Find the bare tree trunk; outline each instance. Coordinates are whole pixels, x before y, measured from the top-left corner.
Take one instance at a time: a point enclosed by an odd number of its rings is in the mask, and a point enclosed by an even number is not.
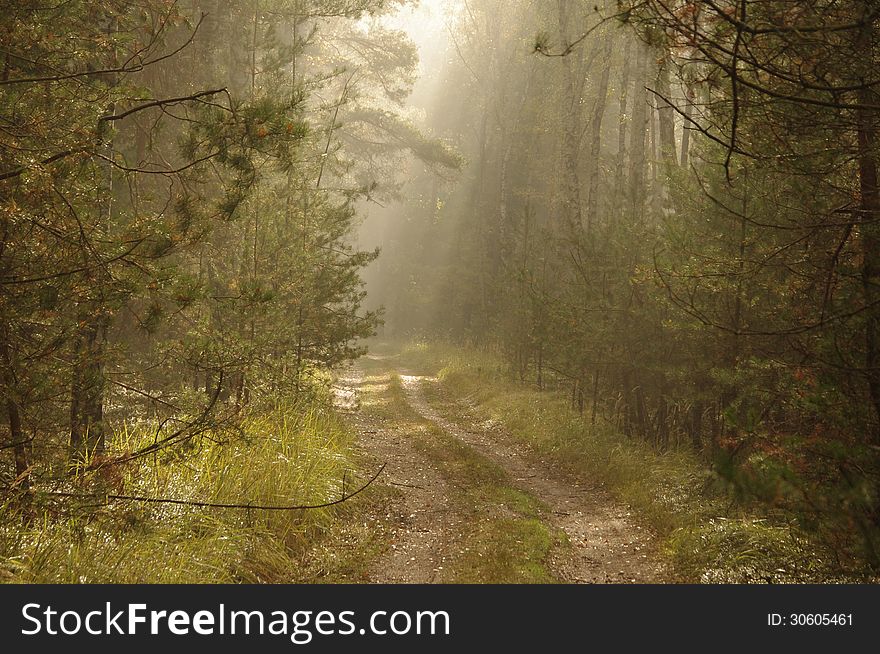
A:
[[[661,160],[671,166],[677,166],[677,159],[674,120],[674,107],[670,104],[671,96],[669,64],[668,57],[665,57],[658,72],[658,95],[655,96],[658,108],[659,132],[659,137]]]
[[[599,382],[600,376],[599,369],[598,366],[594,372],[592,394],[591,417],[591,425],[596,425],[599,397]]]
[[[563,193],[562,204],[565,227],[570,230],[575,230],[579,233],[582,223],[580,178],[579,171],[582,128],[581,93],[582,87],[580,80],[576,80],[576,71],[583,58],[582,49],[577,49],[574,54],[562,58],[565,83],[564,98],[561,109],[560,120],[563,127],[561,149],[562,153]],[[568,30],[570,3],[566,0],[558,0],[558,15],[560,35],[564,43],[568,43]]]
[[[105,433],[103,415],[104,387],[105,383],[103,361],[106,320],[99,317],[89,316],[83,320],[74,341],[74,359],[70,409],[70,453],[73,461],[81,461],[91,455],[103,453],[105,443]]]
[[[864,332],[865,346],[865,369],[870,398],[874,409],[875,421],[869,440],[877,452],[874,456],[875,473],[880,464],[880,223],[880,189],[878,185],[877,146],[878,111],[869,107],[876,104],[877,94],[862,78],[856,113],[861,216],[859,216],[863,250],[862,281],[866,311]],[[859,49],[869,53],[876,41],[873,20],[867,20],[859,35]],[[880,557],[872,540],[868,537],[865,541],[870,561],[874,567],[880,565]],[[875,526],[880,524],[880,507],[875,506],[871,511],[871,520]]]
[[[29,486],[27,472],[29,467],[27,445],[22,426],[21,414],[17,396],[17,375],[9,344],[9,334],[7,326],[4,324],[0,333],[0,356],[2,360],[3,371],[2,376],[3,390],[10,434],[10,443],[13,453],[16,478],[19,479],[19,488],[27,490]]]
[[[598,214],[599,200],[599,187],[601,167],[600,162],[601,157],[602,135],[601,127],[606,107],[611,63],[611,52],[612,40],[609,35],[605,35],[604,39],[601,65],[602,69],[596,94],[595,102],[589,124],[590,142],[589,176],[588,197],[588,211],[586,225],[586,230],[589,235]]]
[[[665,451],[669,446],[669,409],[667,399],[661,394],[659,399],[656,420],[656,435],[657,445],[660,449]]]
[[[651,216],[658,216],[663,205],[663,189],[659,181],[660,177],[658,169],[660,165],[659,146],[659,129],[657,105],[658,101],[654,95],[648,95],[649,107],[649,119],[647,159],[649,163],[650,177],[648,185],[649,192],[648,203],[648,211]]]
[[[543,343],[539,343],[538,347],[537,360],[537,385],[540,391],[544,389],[543,368]]]
[[[871,439],[875,445],[880,445],[880,226],[880,191],[878,187],[878,175],[876,153],[877,143],[876,139],[877,121],[876,112],[863,107],[857,110],[859,177],[863,252],[862,279],[866,311],[865,334],[865,368],[869,391],[877,419]],[[860,92],[859,101],[861,105],[871,104],[872,95],[867,88]]]
[[[633,39],[626,39],[620,85],[620,91],[618,105],[618,146],[614,186],[614,197],[613,204],[615,220],[608,221],[608,234],[606,238],[609,243],[612,239],[616,221],[627,206],[628,187],[626,177],[628,124],[632,120],[628,113],[628,105],[631,75]]]
[[[517,139],[511,138],[509,134],[504,133],[502,137],[504,144],[501,164],[499,186],[499,216],[501,231],[508,229],[510,223],[508,207],[509,185],[509,173],[514,145]],[[521,92],[521,97],[513,123],[513,135],[519,134],[525,107],[530,97],[530,91],[534,75],[536,70],[534,65],[526,79],[526,83]]]
[[[639,44],[635,74],[635,84],[632,115],[633,119],[630,152],[630,171],[629,175],[630,187],[630,207],[634,217],[639,217],[644,209],[644,204],[646,195],[645,178],[646,156],[646,130],[648,125],[649,113],[648,99],[644,88],[647,59],[647,47]]]
[[[690,121],[693,115],[693,106],[694,96],[692,91],[689,87],[686,91],[685,118],[682,132],[681,149],[681,168],[687,168],[689,164],[690,142],[691,125]]]
[[[857,114],[860,199],[863,250],[862,281],[866,311],[865,324],[865,370],[869,392],[875,415],[875,424],[869,439],[875,449],[880,450],[880,225],[880,190],[878,186],[878,176],[876,152],[877,112],[866,108],[875,98],[868,87],[864,87],[859,93],[859,107]],[[868,539],[869,556],[875,566],[880,558]],[[880,508],[875,507],[872,512],[872,522],[880,525]],[[880,454],[875,454],[875,468],[880,460]]]
[[[702,420],[704,408],[701,401],[697,401],[691,406],[690,413],[690,433],[693,449],[697,452],[701,452],[703,448],[702,441]]]

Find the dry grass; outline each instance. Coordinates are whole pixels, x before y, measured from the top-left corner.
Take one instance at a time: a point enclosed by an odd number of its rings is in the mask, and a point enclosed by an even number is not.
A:
[[[36,504],[42,508],[37,518],[25,526],[6,510],[0,533],[0,576],[6,581],[20,583],[217,583],[301,581],[303,569],[316,566],[310,560],[328,538],[332,540],[340,518],[352,517],[358,510],[358,502],[370,502],[370,495],[333,508],[304,511],[269,511],[113,502],[96,507],[94,498],[61,502],[41,497],[37,488]],[[340,498],[344,477],[349,490],[361,481],[351,450],[351,435],[325,402],[317,401],[306,407],[282,408],[245,420],[242,436],[220,445],[208,434],[184,457],[165,455],[156,459],[146,458],[127,468],[115,493],[225,503],[299,505],[318,504]],[[112,442],[116,449],[135,449],[155,436],[147,425],[117,433]]]

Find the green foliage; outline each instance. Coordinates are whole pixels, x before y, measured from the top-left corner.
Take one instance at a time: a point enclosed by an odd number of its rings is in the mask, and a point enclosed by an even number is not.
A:
[[[17,3],[2,18],[0,42],[7,54],[0,86],[0,196],[0,396],[12,444],[0,470],[0,489],[35,515],[28,530],[7,524],[12,571],[15,580],[244,581],[293,579],[295,554],[329,523],[331,513],[245,515],[103,506],[98,510],[43,494],[51,485],[72,483],[69,456],[80,469],[150,451],[157,458],[118,481],[133,492],[225,500],[313,498],[335,492],[348,457],[337,428],[314,400],[328,386],[328,370],[363,353],[359,340],[374,334],[382,312],[365,310],[361,271],[379,254],[353,245],[359,202],[395,185],[390,163],[411,152],[448,163],[455,157],[438,142],[422,135],[395,112],[409,91],[417,62],[414,48],[401,34],[379,30],[366,34],[359,21],[400,5],[382,0],[233,0],[217,11],[216,3],[111,2]],[[346,136],[347,109],[371,107],[383,123],[356,129],[384,145],[363,149]],[[181,568],[149,569],[163,547],[179,558]],[[134,432],[119,432],[141,419]]]
[[[449,340],[502,355],[496,367],[540,389],[564,392],[577,412],[609,422],[609,430],[645,442],[647,455],[688,449],[697,465],[715,465],[716,481],[742,506],[790,524],[838,555],[830,565],[854,574],[880,566],[880,425],[880,377],[876,193],[878,103],[875,47],[879,18],[861,3],[762,2],[744,13],[742,30],[725,6],[686,1],[673,9],[661,2],[569,3],[479,0],[453,16],[455,57],[438,67],[435,77],[462,93],[436,99],[429,127],[460,149],[465,162],[456,184],[416,170],[413,197],[396,217],[400,226],[388,240],[382,269],[375,272],[388,306],[386,337]]]

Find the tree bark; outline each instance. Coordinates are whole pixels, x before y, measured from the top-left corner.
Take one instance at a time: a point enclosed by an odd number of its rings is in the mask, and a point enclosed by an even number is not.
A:
[[[691,129],[690,120],[693,115],[693,106],[694,96],[692,91],[689,87],[686,91],[685,118],[682,131],[681,150],[681,168],[687,168],[689,164],[690,142],[690,137]]]
[[[103,364],[104,344],[106,321],[89,315],[80,321],[80,327],[74,341],[74,353],[73,376],[71,387],[70,420],[70,447],[71,459],[75,462],[82,462],[90,456],[103,452],[105,444],[105,434],[103,416],[103,404],[105,383]]]
[[[0,333],[0,355],[3,367],[2,378],[5,403],[10,434],[10,443],[13,453],[16,479],[19,479],[19,488],[26,491],[29,486],[27,475],[27,471],[29,467],[27,445],[22,424],[21,414],[17,394],[17,376],[9,344],[9,332],[7,326],[4,324]]]
[[[674,125],[674,109],[668,100],[671,95],[669,64],[668,58],[664,58],[658,73],[658,95],[656,99],[658,110],[660,152],[662,162],[670,166],[678,166],[676,150],[675,130]]]
[[[697,452],[701,452],[703,448],[702,439],[702,423],[704,408],[701,401],[695,401],[691,407],[690,412],[690,432],[692,447]]]
[[[621,77],[618,105],[618,146],[615,178],[614,215],[619,216],[620,211],[626,207],[627,188],[626,171],[627,156],[628,150],[627,145],[628,125],[632,118],[628,114],[629,89],[631,77],[633,39],[626,39]],[[615,221],[609,221],[609,242],[612,235]]]
[[[869,391],[875,414],[875,427],[871,439],[875,445],[880,445],[880,228],[877,223],[880,218],[880,191],[878,187],[878,175],[876,153],[876,141],[877,119],[876,112],[862,106],[857,111],[859,178],[863,253],[862,282],[866,309],[865,332],[865,368]],[[860,105],[871,105],[872,95],[867,88],[859,93]]]
[[[562,160],[562,205],[565,228],[579,232],[582,225],[581,196],[579,167],[580,163],[582,126],[581,93],[582,87],[575,78],[577,68],[583,57],[582,49],[577,49],[574,53],[563,58],[564,86],[564,99],[560,119],[563,127],[561,148]],[[569,4],[567,0],[559,0],[558,18],[560,35],[564,43],[568,43]]]
[[[588,213],[586,223],[586,230],[589,235],[598,215],[601,163],[602,133],[601,129],[606,107],[611,65],[611,52],[612,40],[607,34],[604,38],[601,66],[602,67],[594,105],[589,125],[590,141],[589,175],[588,198]]]
[[[648,109],[648,99],[644,88],[647,59],[647,48],[639,44],[635,75],[635,85],[633,97],[632,124],[632,132],[630,140],[630,170],[629,174],[630,188],[629,196],[631,212],[634,218],[640,216],[643,210],[646,195],[645,178],[646,156],[646,131],[649,116]]]

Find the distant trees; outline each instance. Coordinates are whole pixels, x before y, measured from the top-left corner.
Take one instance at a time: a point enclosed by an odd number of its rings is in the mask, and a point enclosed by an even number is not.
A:
[[[470,103],[442,107],[433,127],[456,141],[471,163],[458,190],[440,186],[421,210],[424,217],[400,240],[399,259],[420,240],[444,243],[435,257],[408,261],[410,296],[433,295],[435,330],[460,338],[499,346],[521,378],[569,388],[575,408],[605,415],[630,436],[648,439],[659,447],[690,446],[717,463],[716,469],[745,497],[784,509],[849,554],[857,551],[878,566],[880,507],[878,341],[877,152],[878,103],[877,52],[878,3],[841,0],[790,2],[699,1],[594,3],[539,0],[508,3],[500,14],[492,1],[470,3],[458,16],[445,84],[462,89]],[[496,60],[506,62],[503,89],[491,83]],[[392,314],[404,329],[433,327]]]

